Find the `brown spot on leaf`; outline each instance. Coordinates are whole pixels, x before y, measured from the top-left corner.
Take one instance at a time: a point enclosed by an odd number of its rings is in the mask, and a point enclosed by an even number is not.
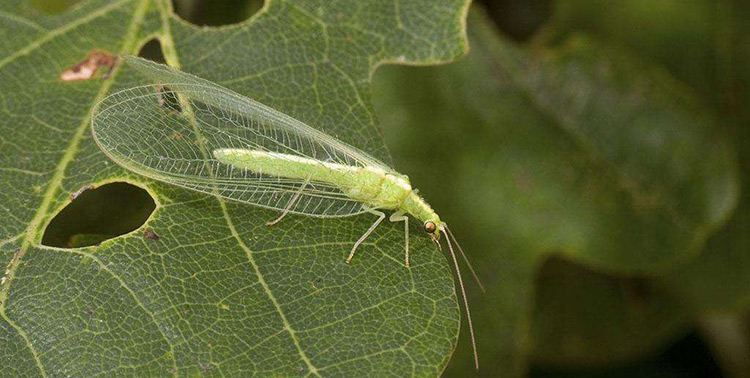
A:
[[[143,234],[144,238],[156,241],[160,239],[160,236],[154,232],[150,230],[146,229]]]
[[[80,188],[76,191],[70,195],[70,199],[73,200],[74,200],[80,196],[83,192],[87,190],[93,189],[96,187],[93,185],[91,183]]]
[[[116,57],[106,52],[99,50],[94,50],[83,60],[72,67],[62,72],[59,78],[63,81],[71,81],[90,80],[95,76],[100,67],[107,67],[107,71],[102,74],[101,78],[106,79],[110,74],[116,62]]]

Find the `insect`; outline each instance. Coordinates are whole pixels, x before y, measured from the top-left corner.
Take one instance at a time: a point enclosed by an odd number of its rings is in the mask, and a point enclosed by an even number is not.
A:
[[[211,82],[166,66],[135,57],[125,57],[126,62],[154,83],[116,92],[103,99],[95,108],[92,118],[92,130],[95,141],[106,155],[124,168],[144,176],[204,193],[280,211],[280,217],[266,223],[271,227],[290,213],[318,217],[343,217],[367,213],[378,217],[354,244],[346,261],[351,262],[357,249],[387,216],[380,210],[394,210],[388,219],[392,222],[403,222],[405,233],[405,266],[409,268],[409,215],[417,219],[428,236],[439,246],[441,233],[445,238],[457,275],[469,326],[476,368],[478,364],[473,327],[462,279],[453,247],[455,243],[478,283],[477,275],[447,225],[411,185],[408,178],[366,153],[267,106]]]

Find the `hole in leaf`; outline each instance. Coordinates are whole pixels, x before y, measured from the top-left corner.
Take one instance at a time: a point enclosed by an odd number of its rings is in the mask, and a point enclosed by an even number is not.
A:
[[[182,112],[182,108],[179,103],[179,100],[176,94],[169,87],[163,86],[157,87],[158,103],[161,108],[168,111],[172,111],[180,113]]]
[[[42,245],[64,248],[76,248],[99,244],[103,241],[128,233],[138,228],[145,223],[155,208],[155,202],[151,196],[146,190],[131,184],[119,182],[104,185],[98,188],[86,186],[71,194],[72,201],[54,217],[45,230],[42,240]]]
[[[179,100],[175,93],[166,86],[157,86],[157,97],[160,107],[166,110],[173,111],[180,113],[182,109],[179,103]],[[142,46],[138,54],[138,56],[155,62],[165,64],[166,62],[160,42],[157,39],[153,38]]]
[[[199,26],[218,26],[239,23],[249,18],[256,13],[263,7],[264,0],[173,0],[174,9],[176,14],[186,21]]]
[[[143,45],[139,51],[137,55],[142,58],[150,60],[155,62],[162,63],[166,62],[161,45],[158,39],[152,38]]]

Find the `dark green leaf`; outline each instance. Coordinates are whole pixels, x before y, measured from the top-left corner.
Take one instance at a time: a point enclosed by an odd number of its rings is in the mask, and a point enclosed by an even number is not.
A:
[[[153,182],[122,170],[107,159],[90,138],[88,113],[94,104],[110,92],[143,82],[131,68],[118,64],[107,76],[105,67],[89,80],[62,81],[61,73],[82,74],[73,68],[90,56],[133,54],[152,36],[160,40],[167,63],[229,87],[287,113],[383,159],[391,160],[376,126],[369,95],[369,77],[376,64],[388,61],[428,65],[449,60],[466,51],[464,32],[466,1],[360,1],[348,4],[326,1],[269,1],[257,16],[240,24],[218,28],[198,28],[174,17],[166,0],[93,0],[80,2],[58,15],[41,14],[23,0],[13,0],[0,3],[0,132],[0,229],[3,263],[8,264],[0,290],[0,363],[8,374],[61,376],[124,375],[144,376],[187,375],[368,376],[372,375],[435,376],[445,367],[456,342],[459,316],[452,278],[443,256],[423,235],[412,236],[413,269],[403,267],[403,228],[392,224],[379,228],[350,266],[343,262],[352,245],[374,219],[366,216],[331,221],[289,216],[274,228],[263,225],[278,214]],[[40,244],[46,225],[79,188],[122,180],[148,189],[158,206],[145,227],[158,238],[139,230],[96,246],[74,249],[51,248]]]
[[[401,169],[422,187],[456,231],[489,286],[488,295],[473,297],[481,354],[495,357],[479,373],[488,376],[520,376],[525,370],[530,347],[530,323],[537,269],[546,258],[555,253],[591,269],[626,275],[655,275],[699,254],[710,234],[725,222],[737,203],[737,170],[729,140],[717,131],[715,113],[684,85],[648,62],[580,35],[553,49],[523,50],[495,32],[481,16],[469,20],[472,54],[457,64],[427,69],[396,67],[384,70],[377,89],[377,106],[397,160],[413,159]],[[660,302],[666,294],[655,291],[639,314],[622,314],[629,306],[617,278],[602,277],[578,282],[574,274],[569,284],[580,303],[546,303],[544,309],[553,314],[583,303],[611,303],[621,309],[596,315],[597,338],[559,355],[558,362],[581,363],[587,353],[600,352],[590,363],[631,357],[663,344],[677,332],[685,317],[680,306],[673,301]],[[587,323],[575,315],[572,324],[545,324],[533,333],[538,355],[551,356],[562,341],[553,339],[561,333],[580,336]],[[471,367],[469,355],[460,344],[450,374],[457,377]],[[554,322],[564,318],[539,314],[534,318]],[[630,323],[636,338],[621,330]],[[663,327],[663,332],[649,332],[650,327]],[[541,298],[555,297],[555,293],[540,293]],[[569,312],[585,311],[585,306]]]

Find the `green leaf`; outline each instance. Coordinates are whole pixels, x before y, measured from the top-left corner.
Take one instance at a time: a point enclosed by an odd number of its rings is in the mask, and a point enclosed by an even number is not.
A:
[[[480,354],[496,356],[492,362],[483,364],[481,375],[511,377],[524,375],[533,346],[535,357],[560,364],[586,364],[630,358],[664,344],[685,324],[684,308],[658,289],[637,303],[630,303],[628,280],[597,273],[567,274],[564,280],[573,293],[560,299],[559,285],[534,282],[541,265],[551,255],[559,255],[589,270],[627,276],[657,275],[699,254],[709,236],[728,219],[737,202],[737,167],[729,140],[717,130],[716,116],[690,89],[657,67],[613,47],[579,35],[554,48],[521,49],[502,36],[479,13],[469,18],[470,57],[448,66],[425,69],[398,67],[384,69],[376,82],[376,107],[383,116],[385,133],[396,158],[410,156],[413,160],[400,169],[419,182],[431,201],[451,223],[489,286],[487,296],[472,296]],[[470,357],[460,343],[448,374],[460,377],[470,366]],[[561,353],[562,336],[579,338],[580,342]],[[598,304],[611,306],[608,311],[598,310]],[[570,316],[552,316],[565,312]]]
[[[746,342],[737,342],[736,336],[741,335],[750,301],[750,234],[746,231],[750,225],[750,193],[747,183],[750,178],[750,145],[746,130],[750,120],[750,31],[746,21],[750,15],[750,8],[736,1],[690,2],[668,0],[652,4],[636,0],[627,0],[610,4],[572,0],[557,1],[556,13],[548,37],[554,34],[555,38],[584,30],[611,44],[626,46],[641,55],[657,61],[677,77],[689,84],[709,99],[720,114],[719,128],[730,136],[737,152],[743,185],[737,209],[724,227],[710,238],[701,254],[676,266],[654,280],[653,284],[668,292],[687,307],[691,322],[700,327],[702,335],[712,347],[714,356],[727,375],[744,377],[750,369],[750,352]]]
[[[459,313],[452,278],[445,260],[428,239],[411,231],[412,269],[403,267],[403,229],[396,225],[381,226],[349,266],[343,262],[353,243],[374,220],[368,216],[324,220],[290,216],[273,228],[263,224],[278,214],[153,182],[124,171],[109,161],[90,138],[89,111],[96,102],[112,91],[141,83],[142,78],[126,65],[116,65],[108,76],[79,81],[62,81],[59,76],[96,50],[115,55],[136,53],[150,37],[158,38],[168,64],[229,87],[276,108],[387,161],[391,160],[378,130],[369,97],[370,74],[382,62],[432,64],[451,60],[467,50],[464,32],[466,1],[360,1],[348,4],[325,1],[268,1],[262,11],[247,22],[219,28],[198,28],[174,17],[166,0],[93,0],[80,2],[58,15],[44,15],[21,0],[0,3],[0,132],[0,260],[7,268],[0,286],[0,364],[14,375],[80,376],[105,375],[162,376],[166,375],[357,376],[379,375],[436,376],[444,369],[458,338]],[[158,238],[136,231],[92,247],[63,249],[40,244],[46,226],[80,188],[120,181],[146,188],[158,204],[146,227]]]

